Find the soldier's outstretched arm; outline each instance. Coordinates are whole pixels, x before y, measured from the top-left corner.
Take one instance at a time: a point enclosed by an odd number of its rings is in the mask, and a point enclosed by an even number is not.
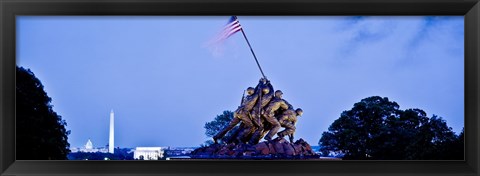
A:
[[[274,90],[272,84],[270,83],[271,82],[267,80],[267,85],[269,89],[272,94],[274,93]]]
[[[287,110],[289,108],[288,103],[284,100],[283,100],[280,106],[280,108],[285,109],[283,110]]]

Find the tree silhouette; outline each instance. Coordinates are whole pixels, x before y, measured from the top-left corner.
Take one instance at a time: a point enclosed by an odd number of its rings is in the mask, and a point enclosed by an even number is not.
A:
[[[209,122],[206,123],[204,127],[206,130],[206,132],[205,133],[207,137],[212,137],[228,125],[233,118],[233,112],[229,111],[224,111],[221,115],[217,115],[213,121]],[[235,127],[229,132],[225,135],[224,139],[229,139],[234,132],[238,129],[238,125]],[[214,142],[208,141],[205,143],[210,144]]]
[[[458,137],[443,119],[434,114],[430,119],[422,109],[408,109],[404,111],[399,109],[399,105],[385,97],[374,96],[366,98],[355,104],[351,110],[345,111],[341,114],[340,118],[333,122],[326,132],[323,133],[319,143],[321,147],[321,152],[325,155],[332,151],[339,152],[344,154],[344,159],[387,159],[391,160],[406,159],[463,159],[463,131]]]
[[[17,66],[16,69],[16,160],[62,160],[66,159],[69,152],[69,144],[67,140],[70,133],[65,127],[67,124],[52,108],[51,99],[44,90],[40,80],[36,78],[32,71]]]

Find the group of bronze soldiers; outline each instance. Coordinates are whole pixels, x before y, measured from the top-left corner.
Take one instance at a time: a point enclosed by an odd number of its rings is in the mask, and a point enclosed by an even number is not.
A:
[[[283,93],[279,90],[275,91],[269,80],[261,78],[258,85],[254,88],[252,87],[246,88],[247,96],[242,98],[241,104],[234,113],[234,117],[228,125],[213,137],[215,144],[220,139],[227,143],[240,143],[257,144],[263,136],[265,140],[271,141],[276,133],[279,139],[285,136],[289,136],[290,143],[293,143],[295,128],[295,124],[297,120],[297,116],[301,116],[303,114],[303,110],[299,108],[294,110],[292,105],[282,98]],[[237,131],[232,134],[229,139],[221,139],[239,123],[241,123]],[[281,127],[286,128],[282,131],[278,132]]]

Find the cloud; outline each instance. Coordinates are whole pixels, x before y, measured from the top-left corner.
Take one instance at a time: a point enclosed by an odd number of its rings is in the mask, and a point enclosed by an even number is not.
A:
[[[390,36],[392,32],[395,27],[396,23],[388,18],[384,17],[353,17],[346,19],[346,23],[340,24],[340,30],[339,34],[344,36],[344,45],[340,49],[339,53],[339,57],[343,59],[354,59],[350,56],[354,56],[361,50],[366,46],[376,43],[381,42]]]
[[[371,57],[382,57],[382,62],[389,62],[390,65],[405,64],[412,64],[412,59],[418,58],[420,53],[429,53],[447,52],[452,56],[463,55],[463,41],[457,40],[463,36],[463,17],[458,17],[352,17],[346,18],[335,28],[339,30],[336,34],[340,44],[335,55],[335,59],[348,65],[368,64],[369,60],[376,60]],[[431,48],[438,47],[436,52],[429,50],[425,51],[427,44]]]

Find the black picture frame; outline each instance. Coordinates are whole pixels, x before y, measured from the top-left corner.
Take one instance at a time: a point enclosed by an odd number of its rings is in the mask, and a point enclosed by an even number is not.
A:
[[[0,0],[1,37],[0,50],[0,86],[0,171],[1,175],[185,175],[274,175],[278,176],[287,175],[457,175],[471,176],[479,175],[480,164],[479,121],[479,80],[480,40],[479,36],[480,26],[480,7],[479,0],[227,0],[102,0]],[[15,19],[16,15],[409,15],[460,15],[465,16],[465,161],[459,161],[237,161],[94,161],[41,161],[15,160],[15,57],[16,53],[15,26]]]

